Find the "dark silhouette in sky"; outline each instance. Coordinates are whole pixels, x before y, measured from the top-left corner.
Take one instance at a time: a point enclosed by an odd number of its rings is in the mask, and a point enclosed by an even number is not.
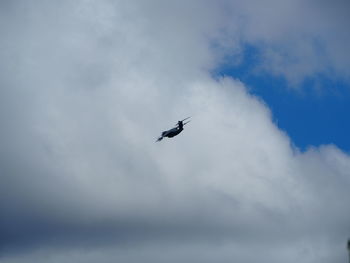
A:
[[[177,135],[183,131],[183,126],[190,122],[191,121],[188,121],[184,123],[184,121],[190,118],[191,117],[188,117],[180,121],[178,121],[177,125],[173,128],[169,130],[165,131],[163,131],[161,135],[157,140],[157,142],[162,140],[165,137],[171,138]]]

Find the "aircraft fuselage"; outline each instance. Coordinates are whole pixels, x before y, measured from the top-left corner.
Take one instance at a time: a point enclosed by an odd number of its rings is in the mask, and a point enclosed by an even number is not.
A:
[[[171,138],[177,135],[182,132],[183,128],[182,129],[177,127],[172,129],[171,129],[167,131],[164,131],[162,134],[163,137],[167,137]]]

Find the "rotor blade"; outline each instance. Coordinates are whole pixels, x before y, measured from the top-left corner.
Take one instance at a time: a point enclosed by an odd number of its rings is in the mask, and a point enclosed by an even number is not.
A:
[[[190,117],[192,116],[188,117],[178,122],[182,122],[190,118],[192,118]],[[178,124],[179,123],[174,124],[177,126]]]
[[[186,118],[180,121],[182,121],[182,122],[190,118],[191,118],[191,116]]]
[[[183,123],[183,125],[185,125],[191,121],[186,121],[188,122]]]

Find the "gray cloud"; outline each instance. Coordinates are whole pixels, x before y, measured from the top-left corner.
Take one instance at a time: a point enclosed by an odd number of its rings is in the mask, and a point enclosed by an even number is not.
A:
[[[217,66],[224,54],[240,51],[238,28],[231,26],[229,3],[175,2],[165,6],[162,0],[145,3],[131,3],[123,1],[85,1],[53,3],[16,1],[3,3],[1,21],[1,62],[0,117],[2,125],[0,157],[0,210],[0,250],[2,262],[180,262],[230,262],[234,260],[241,262],[340,262],[345,261],[345,241],[349,234],[350,213],[347,209],[350,157],[332,145],[311,149],[304,153],[299,152],[286,135],[271,122],[271,113],[264,103],[247,93],[244,84],[230,78],[212,79],[207,71]],[[192,114],[193,120],[181,136],[157,144],[153,143],[159,132],[171,126],[172,122]],[[223,53],[213,49],[213,43],[218,43]],[[253,14],[248,5],[239,10]],[[270,31],[255,38],[269,37]]]

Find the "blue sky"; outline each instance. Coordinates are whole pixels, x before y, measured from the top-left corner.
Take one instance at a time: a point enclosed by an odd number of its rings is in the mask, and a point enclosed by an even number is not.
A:
[[[348,136],[350,133],[350,125],[348,119],[348,115],[350,112],[350,84],[345,81],[339,80],[320,74],[310,77],[304,79],[301,84],[296,87],[291,87],[283,76],[276,76],[266,71],[256,70],[260,65],[261,61],[259,49],[248,44],[244,49],[244,53],[242,61],[239,65],[233,65],[227,62],[215,71],[216,76],[230,76],[240,80],[247,86],[250,93],[257,96],[263,100],[272,111],[274,122],[289,135],[295,145],[304,152],[308,147],[319,146],[325,144],[335,144],[341,149],[348,152],[350,151],[350,141]]]

